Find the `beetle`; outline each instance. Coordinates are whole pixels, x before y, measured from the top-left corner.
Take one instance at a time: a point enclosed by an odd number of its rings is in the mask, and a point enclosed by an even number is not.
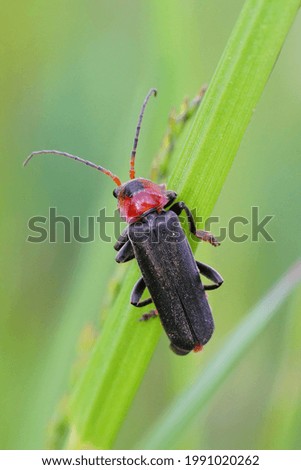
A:
[[[83,163],[109,176],[117,186],[113,192],[121,216],[128,224],[113,247],[117,252],[116,261],[121,264],[136,258],[142,275],[135,285],[131,294],[131,304],[137,307],[143,307],[151,303],[157,308],[142,316],[141,321],[158,315],[169,339],[171,350],[178,355],[185,355],[192,351],[200,351],[211,338],[214,328],[213,316],[207,298],[206,291],[215,289],[221,286],[223,279],[215,269],[194,259],[190,246],[180,223],[179,216],[183,210],[187,216],[190,232],[198,238],[215,246],[220,245],[211,233],[197,229],[191,211],[183,201],[176,202],[177,194],[173,191],[167,190],[165,184],[158,184],[146,179],[135,176],[135,158],[144,111],[150,97],[157,94],[157,90],[153,87],[146,96],[140,112],[130,161],[129,180],[122,184],[120,179],[110,171],[78,156],[57,150],[43,150],[32,152],[24,162],[24,167],[35,155],[48,154],[60,155]],[[200,274],[213,282],[208,285],[203,285]],[[151,295],[148,299],[141,300],[146,287]]]

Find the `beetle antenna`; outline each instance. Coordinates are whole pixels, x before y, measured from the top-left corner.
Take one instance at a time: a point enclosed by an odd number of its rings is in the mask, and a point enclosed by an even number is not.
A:
[[[155,96],[157,95],[157,90],[154,88],[152,88],[147,95],[143,103],[140,113],[137,126],[136,131],[133,148],[131,155],[130,164],[130,172],[129,170],[130,175],[130,179],[134,179],[135,177],[135,159],[138,142],[141,126],[141,124],[146,105],[148,101],[152,94]]]
[[[99,165],[94,164],[94,163],[77,156],[69,153],[56,150],[41,150],[39,151],[35,151],[30,154],[26,159],[23,164],[25,167],[31,159],[36,155],[49,154],[59,155],[70,158],[85,164],[86,165],[96,169],[100,171],[108,176],[114,181],[117,186],[121,186],[121,182],[119,178],[110,171],[106,169]]]

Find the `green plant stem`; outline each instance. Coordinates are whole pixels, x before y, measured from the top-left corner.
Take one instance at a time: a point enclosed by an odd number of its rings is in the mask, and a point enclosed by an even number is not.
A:
[[[274,316],[280,306],[301,280],[301,261],[299,261],[283,276],[249,313],[237,328],[226,340],[216,355],[210,362],[195,383],[176,400],[149,432],[145,438],[138,444],[137,448],[146,449],[165,449],[172,448],[189,423],[207,403],[235,365]]]
[[[176,167],[169,181],[168,187],[174,189],[186,203],[205,219],[209,216],[216,202],[254,109],[271,72],[299,6],[299,0],[247,0],[231,36],[201,107],[198,112]],[[139,274],[136,266],[131,266],[126,275],[120,292],[112,306],[111,313],[92,352],[90,361],[71,397],[69,412],[73,438],[68,443],[68,447],[82,447],[86,445],[109,449],[112,445],[143,376],[158,340],[161,330],[159,322],[154,321],[144,325],[136,321],[141,314],[128,306],[131,289]]]

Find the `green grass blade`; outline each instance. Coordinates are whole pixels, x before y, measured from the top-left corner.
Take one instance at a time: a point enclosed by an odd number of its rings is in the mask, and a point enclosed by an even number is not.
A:
[[[138,445],[137,448],[146,449],[166,449],[174,447],[177,439],[181,437],[183,431],[201,409],[205,406],[232,369],[249,347],[275,315],[278,308],[301,280],[301,261],[299,261],[283,276],[249,313],[237,328],[225,341],[223,345],[194,384],[177,399]]]
[[[203,102],[185,145],[181,158],[171,180],[172,185],[177,188],[182,197],[188,199],[192,207],[198,207],[200,203],[200,186],[206,185],[206,193],[203,200],[202,209],[204,217],[208,216],[212,210],[220,189],[220,185],[225,179],[230,168],[245,131],[283,45],[286,36],[298,11],[300,0],[247,0],[226,47]],[[191,185],[187,187],[187,177]],[[218,173],[218,186],[216,179]]]
[[[216,202],[254,109],[271,72],[299,6],[299,0],[248,0],[245,4],[201,107],[198,112],[168,186],[178,192],[179,197],[206,219],[210,214]],[[130,270],[124,272],[124,281],[104,327],[93,351],[89,363],[72,395],[69,410],[70,421],[73,429],[72,438],[69,443],[69,447],[81,447],[85,445],[103,448],[111,447],[143,376],[158,340],[161,330],[159,322],[150,322],[144,325],[136,321],[142,313],[128,306],[131,289],[139,275],[136,266],[131,266]]]
[[[301,291],[300,287],[293,297],[288,310],[288,320],[283,334],[282,343],[286,346],[280,359],[279,369],[276,374],[271,396],[271,401],[265,414],[265,421],[262,434],[258,439],[264,443],[264,449],[300,449],[301,443],[300,427],[301,409],[301,358],[300,351],[301,329],[300,307],[301,303]]]

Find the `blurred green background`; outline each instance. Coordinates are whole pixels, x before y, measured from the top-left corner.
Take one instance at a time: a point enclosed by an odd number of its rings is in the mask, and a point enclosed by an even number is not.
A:
[[[46,156],[35,160],[25,171],[21,163],[31,151],[43,148],[56,148],[80,155],[108,167],[125,181],[139,108],[146,93],[152,85],[158,88],[158,98],[148,107],[141,134],[137,160],[138,175],[146,176],[166,128],[168,113],[173,106],[178,106],[186,95],[193,97],[203,83],[209,83],[229,35],[244,2],[237,0],[172,0],[145,2],[137,0],[93,1],[65,0],[13,2],[2,2],[1,29],[1,191],[1,267],[0,386],[1,408],[0,445],[2,449],[32,449],[45,447],[49,424],[70,382],[72,366],[76,360],[80,333],[87,324],[99,326],[101,309],[110,276],[115,270],[113,243],[64,243],[61,229],[56,243],[27,243],[27,220],[34,215],[47,216],[50,206],[66,217],[81,216],[83,234],[86,229],[86,215],[98,215],[99,207],[114,211],[111,180],[63,158]],[[211,264],[222,273],[226,281],[222,289],[210,297],[216,323],[215,335],[202,354],[179,358],[171,353],[164,335],[116,443],[116,448],[135,448],[135,442],[156,418],[175,395],[190,383],[218,348],[225,336],[300,254],[300,198],[301,58],[300,54],[301,22],[299,17],[291,31],[245,137],[214,212],[220,219],[216,232],[234,216],[239,215],[249,218],[252,206],[259,206],[260,215],[275,215],[268,228],[275,241],[235,243],[227,239],[217,251],[203,244],[196,257]],[[300,290],[285,304],[280,313],[220,389],[207,408],[184,433],[180,448],[236,449],[269,448],[301,448],[301,413]]]

